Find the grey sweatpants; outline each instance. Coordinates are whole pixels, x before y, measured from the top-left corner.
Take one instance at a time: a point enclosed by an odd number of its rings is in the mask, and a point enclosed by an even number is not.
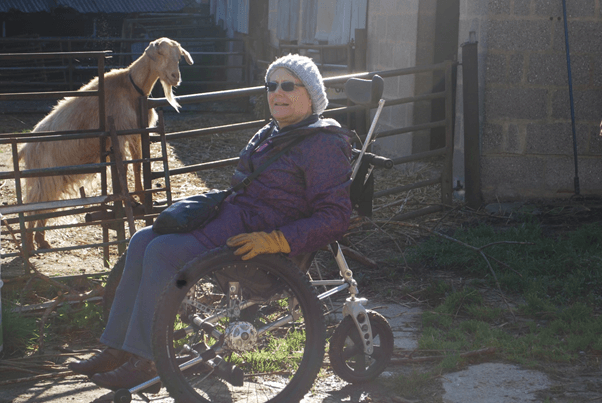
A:
[[[179,269],[190,260],[206,251],[206,247],[202,244],[192,234],[175,234],[159,235],[153,232],[151,227],[146,227],[136,232],[129,243],[123,276],[117,289],[105,330],[100,340],[104,345],[126,351],[153,361],[151,341],[152,322],[156,304],[166,284]]]

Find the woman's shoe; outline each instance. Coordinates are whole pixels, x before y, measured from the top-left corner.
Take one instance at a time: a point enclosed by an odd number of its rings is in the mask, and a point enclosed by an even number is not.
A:
[[[72,362],[68,364],[68,368],[74,372],[85,375],[91,376],[97,373],[101,373],[111,371],[121,366],[131,358],[132,354],[109,347],[104,350],[99,354],[96,355],[89,359],[85,360]]]
[[[132,356],[127,362],[118,368],[110,372],[98,373],[91,377],[92,382],[101,387],[112,390],[125,389],[130,389],[143,383],[157,376],[157,372],[154,364],[152,361],[135,356]],[[157,383],[148,387],[144,392],[153,393],[157,393],[161,387],[161,382]]]

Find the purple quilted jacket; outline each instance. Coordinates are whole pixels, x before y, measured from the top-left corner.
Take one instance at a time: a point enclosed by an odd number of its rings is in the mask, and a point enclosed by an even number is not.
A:
[[[247,187],[227,198],[217,217],[203,228],[192,232],[208,249],[223,245],[228,238],[237,234],[278,229],[283,233],[291,248],[290,256],[314,251],[340,238],[348,228],[352,208],[349,197],[351,148],[349,144],[350,132],[331,119],[320,119],[314,115],[304,121],[279,131],[274,121],[259,130],[240,153],[240,160],[232,180],[233,186],[294,139],[301,135],[305,138],[274,162]]]

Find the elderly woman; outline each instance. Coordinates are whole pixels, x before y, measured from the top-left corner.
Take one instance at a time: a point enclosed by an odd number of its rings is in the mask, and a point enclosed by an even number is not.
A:
[[[246,260],[263,253],[284,253],[291,257],[313,251],[341,237],[348,227],[351,210],[349,195],[351,149],[349,143],[349,131],[342,128],[335,120],[320,118],[328,103],[321,74],[311,59],[298,55],[287,55],[276,60],[269,67],[266,74],[267,99],[273,120],[255,134],[240,154],[240,160],[232,181],[233,186],[297,137],[302,136],[303,140],[274,162],[249,185],[225,200],[217,217],[205,226],[189,233],[158,235],[149,226],[137,232],[130,241],[124,272],[101,340],[108,348],[90,359],[71,363],[69,369],[89,376],[97,385],[111,389],[130,388],[156,376],[151,347],[151,325],[157,299],[165,285],[184,264],[208,250],[227,244]]]

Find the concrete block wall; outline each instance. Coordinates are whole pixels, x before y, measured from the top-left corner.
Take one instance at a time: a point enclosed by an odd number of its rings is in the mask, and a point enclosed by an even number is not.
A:
[[[462,0],[459,43],[468,40],[470,31],[475,31],[479,45],[479,56],[481,123],[481,179],[484,201],[566,197],[574,194],[575,161],[574,156],[562,0]],[[573,90],[580,191],[581,195],[602,194],[602,139],[599,135],[602,110],[602,17],[601,0],[567,0],[569,42]]]

